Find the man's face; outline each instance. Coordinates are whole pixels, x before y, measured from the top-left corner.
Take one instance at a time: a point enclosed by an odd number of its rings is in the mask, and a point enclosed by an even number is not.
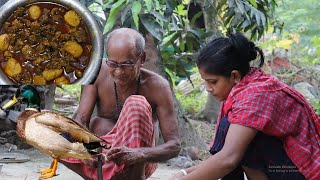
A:
[[[199,69],[199,72],[203,80],[204,78],[206,85],[206,90],[213,96],[219,101],[223,101],[226,100],[231,90],[234,86],[235,85],[234,78],[230,77],[231,78],[225,78],[227,77],[212,74],[208,73],[201,69]]]
[[[142,52],[138,55],[136,55],[136,51],[133,47],[128,44],[130,43],[114,43],[110,42],[109,44],[108,51],[108,58],[106,62],[111,76],[118,85],[124,85],[132,83],[132,81],[136,81],[141,65],[141,60],[143,56],[143,52]]]

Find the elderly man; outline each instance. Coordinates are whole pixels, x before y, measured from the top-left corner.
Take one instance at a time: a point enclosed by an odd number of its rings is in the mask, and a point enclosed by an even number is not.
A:
[[[121,28],[115,30],[108,35],[105,42],[106,51],[108,55],[107,61],[103,61],[100,72],[94,85],[84,86],[77,115],[76,120],[87,127],[97,135],[112,143],[112,149],[106,152],[107,159],[103,167],[103,173],[104,179],[144,179],[149,177],[156,169],[156,162],[164,161],[177,156],[180,151],[180,143],[178,139],[178,129],[176,116],[170,87],[168,82],[160,76],[152,72],[142,68],[146,58],[144,50],[145,45],[145,41],[141,34],[133,29],[125,28]],[[97,169],[90,163],[72,159],[68,159],[64,164],[68,167],[76,172],[86,179],[97,179]],[[155,142],[159,135],[159,125],[164,141],[161,145],[155,147]],[[97,115],[90,120],[95,105],[97,105]]]

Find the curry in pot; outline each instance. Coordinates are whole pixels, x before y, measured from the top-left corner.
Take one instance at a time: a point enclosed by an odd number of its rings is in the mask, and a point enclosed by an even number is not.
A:
[[[18,84],[34,84],[38,85],[51,84],[68,84],[73,83],[78,79],[82,77],[85,69],[89,63],[92,46],[90,37],[85,25],[78,14],[76,12],[58,4],[41,2],[31,4],[25,7],[18,7],[2,26],[0,32],[0,61],[3,72],[14,82]]]

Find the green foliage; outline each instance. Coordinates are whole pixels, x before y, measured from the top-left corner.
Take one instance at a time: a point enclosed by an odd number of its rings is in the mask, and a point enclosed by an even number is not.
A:
[[[279,49],[290,50],[296,46],[300,41],[300,37],[299,34],[295,33],[289,33],[285,31],[281,34],[271,34],[269,38],[261,43],[260,46],[264,51],[271,52],[275,49]]]
[[[316,36],[315,36],[310,40],[311,42],[311,51],[312,55],[310,55],[312,60],[311,61],[311,62],[313,65],[317,63],[320,63],[320,37]]]
[[[195,25],[196,21],[205,13],[211,13],[207,10],[214,8],[214,12],[208,16],[217,17],[218,14],[222,18],[207,18],[211,20],[221,21],[221,30],[235,30],[252,32],[252,37],[259,39],[268,26],[268,19],[273,19],[272,14],[276,4],[274,0],[263,0],[259,1],[251,0],[227,0],[216,1],[215,5],[211,0],[206,0],[202,10],[192,17],[188,17],[188,9],[191,3],[198,2],[193,0],[161,0],[157,1],[151,0],[140,0],[136,1],[130,0],[103,0],[80,0],[87,5],[95,3],[100,5],[107,16],[106,22],[104,23],[103,32],[105,34],[112,30],[116,24],[125,27],[135,28],[144,34],[149,33],[158,40],[159,49],[161,58],[166,71],[170,71],[181,77],[190,77],[190,69],[195,66],[193,59],[196,52],[205,44],[207,39],[213,36],[215,37],[221,33],[214,30],[200,28]]]
[[[195,66],[195,55],[206,42],[213,37],[221,36],[222,32],[242,31],[250,33],[252,38],[259,39],[271,24],[275,29],[279,28],[275,22],[273,15],[274,8],[277,6],[275,0],[221,0],[219,1],[205,0],[202,9],[192,17],[188,17],[188,11],[190,4],[199,1],[191,0],[139,0],[135,1],[131,0],[105,0],[100,4],[107,17],[103,30],[103,34],[110,32],[116,24],[122,27],[129,27],[135,29],[144,34],[150,33],[158,42],[156,42],[158,46],[164,70],[168,75],[173,85],[177,84],[181,79],[187,77],[190,81],[190,76]],[[182,102],[182,106],[189,112],[195,112],[205,105],[205,94],[196,90],[186,96],[177,91],[177,98]],[[214,29],[199,27],[195,23],[206,13],[208,17],[207,20],[212,21],[217,25]]]
[[[56,88],[56,91],[62,93],[62,94],[67,93],[70,95],[78,97],[78,100],[80,100],[81,89],[81,85],[69,84],[71,85],[64,85],[60,86],[63,88]]]
[[[228,32],[233,32],[238,31],[249,32],[251,35],[251,39],[257,40],[261,38],[264,33],[268,28],[271,25],[275,30],[283,28],[283,23],[279,23],[279,20],[274,17],[273,14],[277,5],[275,0],[260,1],[250,0],[231,0],[225,1],[227,0],[214,1],[214,3],[210,0],[208,0],[210,6],[207,8],[214,8],[219,16],[221,21]]]
[[[289,34],[297,34],[299,38],[299,42],[292,44],[290,53],[291,57],[289,58],[303,64],[312,65],[320,63],[319,54],[320,56],[319,27],[320,19],[318,18],[320,3],[316,0],[306,0],[302,1],[296,0],[284,0],[279,2],[278,8],[276,10],[275,14],[281,21],[286,22],[281,35],[279,31],[276,37],[284,38]]]
[[[192,83],[189,81],[178,85],[173,87],[176,96],[184,110],[188,113],[191,114],[196,114],[205,108],[207,97],[207,93],[204,88],[205,88],[203,85],[203,81],[199,73],[197,68],[193,68],[190,70],[192,74]],[[174,77],[174,79],[179,78],[180,81],[182,79],[178,77],[173,74],[172,73],[172,77]],[[186,80],[185,77],[184,80]]]
[[[110,31],[113,27],[117,18],[118,14],[121,9],[121,5],[124,4],[125,0],[120,0],[118,1],[112,5],[106,24],[104,28],[103,33],[106,33]]]
[[[306,0],[302,1],[296,0],[283,0],[279,1],[279,5],[275,13],[281,21],[285,22],[285,31],[299,33],[303,37],[301,40],[303,44],[308,44],[314,36],[319,34],[319,23],[320,25],[319,12],[320,4],[318,0]]]
[[[139,29],[139,19],[138,14],[140,13],[141,9],[141,3],[137,1],[135,1],[132,6],[132,9],[131,9],[134,22],[136,28]],[[147,8],[149,8],[148,6]]]
[[[191,114],[196,114],[196,113],[201,111],[205,106],[207,97],[207,94],[205,93],[200,92],[199,90],[195,90],[188,94],[189,95],[184,95],[181,91],[177,90],[175,92],[177,98],[181,104],[181,105],[185,111]]]

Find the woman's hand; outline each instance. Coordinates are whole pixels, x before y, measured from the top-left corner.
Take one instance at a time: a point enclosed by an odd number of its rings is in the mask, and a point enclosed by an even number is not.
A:
[[[144,154],[142,150],[138,148],[119,147],[116,147],[112,149],[106,154],[106,160],[108,161],[112,161],[116,164],[119,165],[123,164],[127,165],[131,165],[137,163],[144,162],[145,158],[144,159]]]
[[[176,180],[186,175],[180,170],[179,172],[169,179],[170,180]]]

